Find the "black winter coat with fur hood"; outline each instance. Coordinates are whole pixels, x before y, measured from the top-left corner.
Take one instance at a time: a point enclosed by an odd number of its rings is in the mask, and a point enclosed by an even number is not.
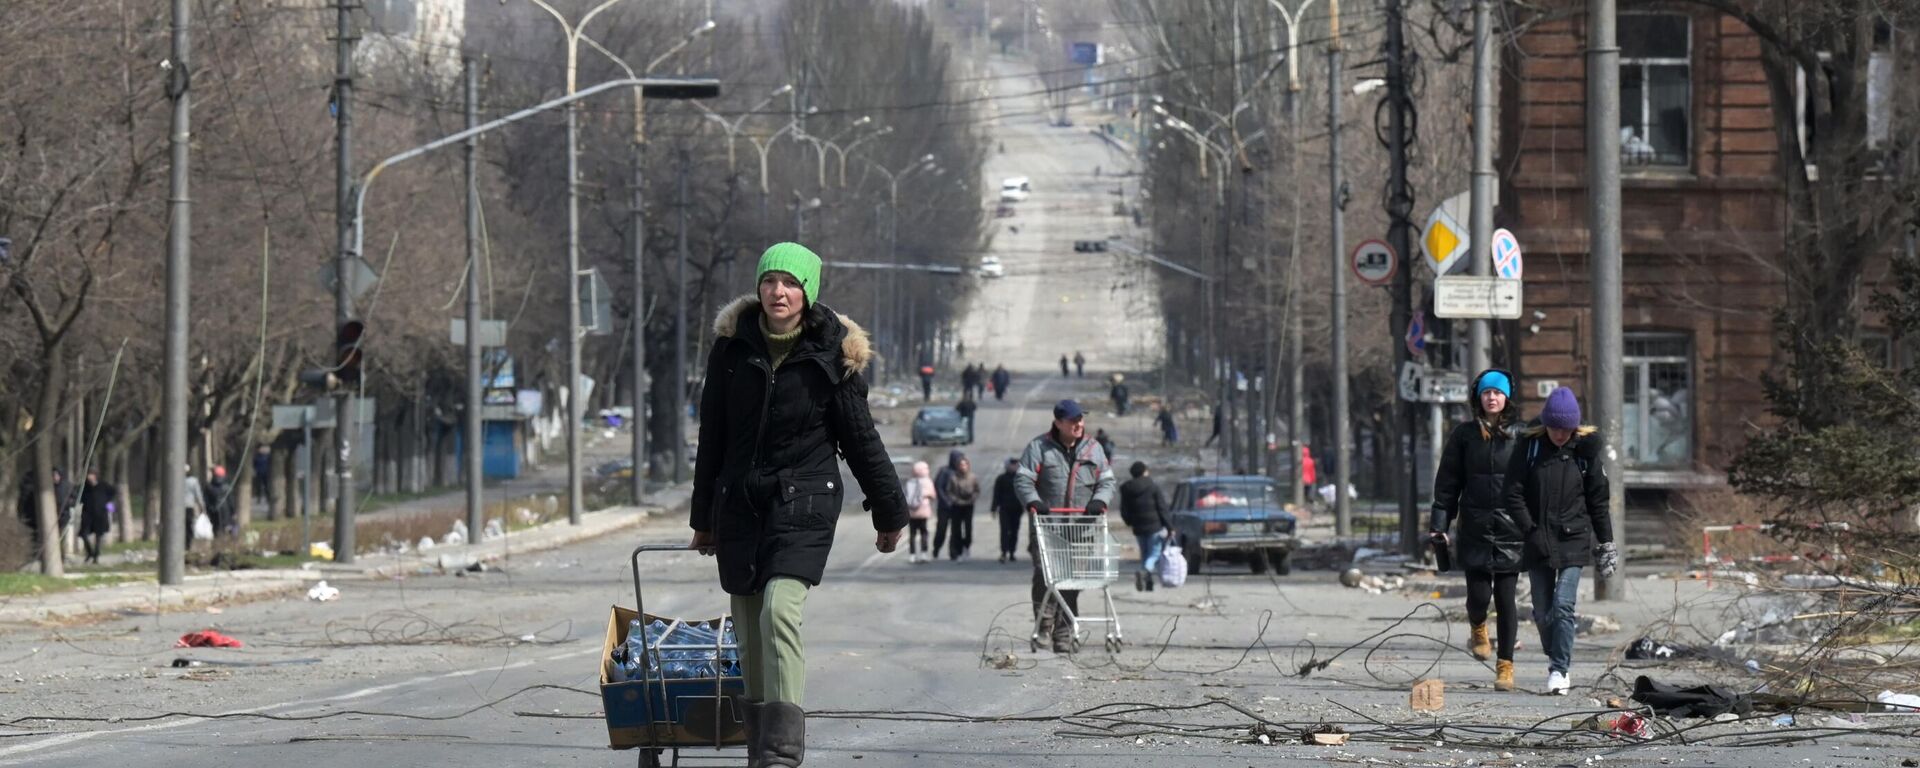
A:
[[[757,294],[737,299],[718,314],[700,407],[699,440],[691,505],[691,527],[714,535],[722,588],[732,595],[758,594],[772,576],[790,576],[818,586],[826,565],[845,490],[837,459],[843,455],[863,493],[877,532],[904,529],[909,514],[891,462],[874,425],[867,404],[868,387],[861,373],[873,356],[866,332],[850,319],[816,303],[805,310],[802,337],[776,370],[772,368]]]
[[[1526,531],[1533,527],[1523,519],[1527,511],[1508,509],[1505,504],[1505,476],[1520,430],[1514,415],[1520,406],[1511,397],[1502,413],[1490,416],[1483,411],[1477,395],[1470,398],[1475,419],[1456,425],[1447,438],[1435,478],[1430,530],[1444,533],[1457,522],[1458,530],[1452,537],[1455,549],[1455,561],[1462,570],[1513,573],[1521,570]],[[1474,377],[1476,383],[1495,370],[1515,380],[1509,372],[1491,368]]]

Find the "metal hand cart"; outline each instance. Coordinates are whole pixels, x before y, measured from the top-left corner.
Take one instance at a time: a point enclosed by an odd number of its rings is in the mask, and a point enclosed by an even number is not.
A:
[[[1079,508],[1059,508],[1034,517],[1034,540],[1037,544],[1041,573],[1047,592],[1035,621],[1035,628],[1030,640],[1031,650],[1038,651],[1042,644],[1041,624],[1049,603],[1057,607],[1058,615],[1070,624],[1076,651],[1088,633],[1083,624],[1106,624],[1105,647],[1111,652],[1118,652],[1124,642],[1119,620],[1109,588],[1119,578],[1119,547],[1109,528],[1106,513],[1092,515]],[[1105,615],[1095,616],[1078,615],[1062,596],[1061,591],[1100,589]]]
[[[679,765],[682,751],[697,748],[716,750],[747,744],[742,710],[746,684],[736,668],[730,675],[727,660],[739,658],[737,644],[728,642],[724,630],[729,616],[725,613],[714,619],[692,621],[646,613],[638,560],[643,552],[692,550],[681,543],[636,546],[632,554],[636,609],[613,607],[601,658],[600,686],[612,749],[639,749],[639,768],[658,768],[664,764]],[[637,618],[642,628],[658,620],[668,627],[656,640],[642,635],[641,645],[644,658],[635,663],[631,677],[614,658],[615,649],[627,647],[629,629]],[[713,628],[713,643],[679,644],[667,642],[679,628],[694,624]],[[662,763],[667,749],[673,751],[671,763]],[[668,677],[670,667],[683,673]]]

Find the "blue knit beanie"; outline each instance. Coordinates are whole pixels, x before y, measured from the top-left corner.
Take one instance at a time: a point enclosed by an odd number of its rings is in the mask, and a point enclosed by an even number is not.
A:
[[[1512,391],[1510,379],[1505,373],[1497,370],[1488,370],[1481,375],[1474,388],[1474,393],[1476,397],[1483,391],[1487,389],[1496,389],[1511,399]]]
[[[1581,411],[1577,398],[1571,390],[1565,387],[1558,387],[1550,394],[1540,414],[1540,422],[1547,427],[1557,429],[1577,429],[1581,423]]]

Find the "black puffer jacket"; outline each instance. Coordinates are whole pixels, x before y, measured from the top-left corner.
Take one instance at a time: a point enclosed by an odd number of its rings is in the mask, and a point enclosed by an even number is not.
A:
[[[1553,569],[1592,565],[1594,547],[1614,541],[1607,507],[1611,487],[1597,456],[1602,442],[1593,427],[1580,427],[1566,445],[1556,447],[1540,426],[1530,427],[1514,445],[1505,479],[1505,505],[1510,511],[1525,511],[1524,521],[1529,527],[1522,567],[1545,567]]]
[[[1504,476],[1520,430],[1511,415],[1519,407],[1511,399],[1501,413],[1488,418],[1477,396],[1471,399],[1476,419],[1455,426],[1445,443],[1440,466],[1436,473],[1430,530],[1444,533],[1457,522],[1458,530],[1452,537],[1455,547],[1455,559],[1462,570],[1512,573],[1520,571],[1526,532],[1530,527],[1519,510],[1509,510],[1504,503]],[[1488,372],[1483,372],[1473,380],[1481,381]]]
[[[737,299],[718,315],[702,398],[690,526],[714,534],[722,588],[732,595],[757,594],[773,575],[792,576],[817,586],[822,577],[838,520],[845,487],[839,473],[837,455],[844,456],[862,490],[876,531],[895,531],[906,527],[909,513],[890,460],[871,419],[867,404],[868,387],[861,373],[873,355],[866,333],[849,319],[816,304],[805,310],[803,335],[777,370],[772,371],[757,294]]]
[[[1120,485],[1119,490],[1122,520],[1135,535],[1147,535],[1167,529],[1169,525],[1167,514],[1167,502],[1163,493],[1149,475],[1132,478]]]

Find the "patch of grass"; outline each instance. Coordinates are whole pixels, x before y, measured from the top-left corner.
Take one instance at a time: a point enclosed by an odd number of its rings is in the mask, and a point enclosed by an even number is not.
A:
[[[71,578],[46,576],[36,573],[0,572],[0,595],[31,595],[55,593],[100,586],[107,586],[129,582],[150,580],[145,577],[129,574],[100,573],[79,575]]]

